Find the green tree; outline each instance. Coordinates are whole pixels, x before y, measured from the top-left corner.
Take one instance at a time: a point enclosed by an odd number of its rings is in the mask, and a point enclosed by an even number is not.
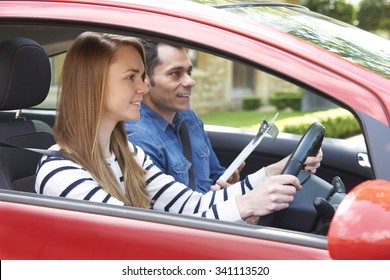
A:
[[[342,21],[348,23],[353,24],[355,17],[355,10],[353,5],[345,2],[345,0],[301,0],[301,5],[302,5],[308,8],[312,11],[334,18]]]
[[[385,29],[390,30],[390,4],[386,4],[387,0],[363,0],[360,4],[360,8],[357,17],[358,23],[358,27],[370,31],[374,31],[380,29]]]
[[[384,11],[383,15],[384,15],[383,19],[382,19],[380,28],[385,30],[390,31],[390,2],[388,1],[386,2],[385,2],[383,10]]]

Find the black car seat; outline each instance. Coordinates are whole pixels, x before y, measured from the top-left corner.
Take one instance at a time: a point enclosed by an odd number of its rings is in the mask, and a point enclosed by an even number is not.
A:
[[[15,118],[0,123],[0,141],[23,147],[46,149],[55,143],[52,133],[52,128],[47,124],[38,120],[27,120],[21,116],[21,110],[27,108],[38,105],[45,99],[48,94],[51,80],[51,69],[49,59],[44,49],[36,42],[30,39],[24,38],[13,38],[0,43],[0,111],[9,110],[16,110]],[[35,174],[37,165],[42,155],[24,149],[12,148],[0,145],[0,189],[7,189],[30,192],[35,192]]]

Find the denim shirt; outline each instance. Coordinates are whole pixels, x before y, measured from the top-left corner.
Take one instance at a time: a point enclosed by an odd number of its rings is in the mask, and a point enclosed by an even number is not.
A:
[[[125,121],[125,129],[128,136],[128,140],[134,144],[140,146],[151,158],[154,163],[165,173],[174,177],[177,181],[189,186],[189,169],[191,164],[185,157],[179,133],[180,124],[185,121],[190,137],[195,177],[195,190],[202,193],[208,192],[210,188],[222,174],[226,170],[220,164],[212,148],[207,134],[204,130],[204,124],[192,110],[188,110],[184,112],[176,113],[172,124],[167,121],[158,114],[145,105],[143,103],[140,112],[141,116],[137,121]]]

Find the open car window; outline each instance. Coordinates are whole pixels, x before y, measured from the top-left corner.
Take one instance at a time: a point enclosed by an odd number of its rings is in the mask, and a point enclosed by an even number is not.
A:
[[[326,136],[333,138],[347,139],[351,138],[364,144],[364,139],[361,134],[360,127],[352,113],[322,96],[276,76],[248,65],[194,49],[187,49],[190,58],[194,66],[193,77],[197,83],[191,99],[191,106],[201,118],[206,125],[218,125],[256,131],[260,122],[263,117],[268,118],[277,112],[280,113],[276,122],[280,131],[295,134],[302,135],[308,125],[313,121],[328,122],[329,129]],[[49,109],[55,109],[58,95],[60,90],[60,78],[63,63],[66,53],[61,53],[50,57],[52,72],[52,80],[48,96],[43,103],[39,104],[36,108]],[[231,119],[236,115],[239,119]]]

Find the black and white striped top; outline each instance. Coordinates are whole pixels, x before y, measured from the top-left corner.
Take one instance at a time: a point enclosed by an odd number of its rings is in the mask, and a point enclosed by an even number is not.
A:
[[[145,178],[147,191],[150,201],[153,201],[152,208],[156,210],[192,215],[228,221],[243,221],[240,217],[235,197],[239,196],[246,193],[266,179],[264,168],[248,176],[242,181],[221,190],[204,194],[192,191],[190,188],[176,181],[170,176],[163,173],[153,163],[140,147],[136,146],[129,142],[130,149],[134,152],[136,159],[139,164],[146,172]],[[43,156],[38,166],[35,187],[37,193],[46,195],[71,198],[118,205],[123,205],[125,204],[103,190],[93,178],[90,173],[77,164],[65,158],[57,157]],[[117,161],[114,154],[108,161],[123,191],[123,177]],[[59,150],[59,145],[54,145],[49,150]]]

